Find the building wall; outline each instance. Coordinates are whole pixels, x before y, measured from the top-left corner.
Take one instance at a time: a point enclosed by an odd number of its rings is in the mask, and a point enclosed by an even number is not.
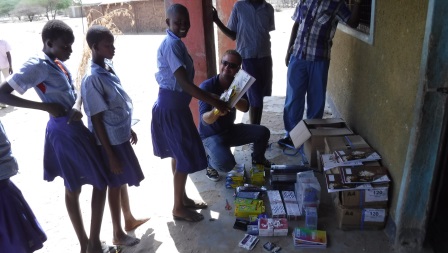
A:
[[[150,0],[146,1],[132,2],[134,8],[135,18],[137,29],[137,33],[141,34],[144,33],[155,33],[164,32],[167,27],[165,20],[166,19],[165,14],[165,9],[164,0]]]
[[[115,3],[96,6],[88,6],[84,7],[87,14],[91,13],[93,19],[99,18],[107,13],[111,14],[112,20],[113,22],[122,33],[127,34],[159,33],[164,32],[166,28],[165,18],[165,9],[164,0],[147,0],[145,1],[134,1],[126,3]]]
[[[398,196],[404,169],[414,114],[419,78],[428,2],[419,0],[399,1],[376,0],[375,19],[374,44],[370,45],[340,31],[336,33],[333,45],[328,84],[328,97],[333,100],[337,110],[355,132],[364,137],[370,145],[379,151],[383,158],[382,162],[384,166],[388,167],[393,181],[391,189],[391,218],[395,216]]]

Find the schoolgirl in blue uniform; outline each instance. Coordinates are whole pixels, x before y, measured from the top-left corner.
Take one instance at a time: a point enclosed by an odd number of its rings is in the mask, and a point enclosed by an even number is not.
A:
[[[44,159],[44,180],[53,181],[55,177],[60,176],[64,179],[66,207],[80,244],[81,252],[94,253],[107,251],[106,247],[101,242],[99,237],[105,201],[107,180],[104,164],[92,134],[84,125],[81,120],[81,98],[76,94],[70,73],[62,62],[68,59],[72,51],[71,46],[75,40],[72,29],[61,20],[51,20],[45,24],[42,31],[43,49],[40,56],[31,58],[15,73],[0,85],[0,102],[9,105],[47,111],[49,115],[45,136]],[[79,201],[80,192],[83,184],[89,184],[93,186],[92,199],[92,212],[90,232],[88,237],[83,224]],[[30,88],[34,88],[42,102],[37,102],[20,98],[10,93],[14,90],[23,95]]]
[[[126,235],[121,227],[121,206],[123,210],[126,230],[134,229],[149,219],[136,220],[131,214],[128,199],[127,186],[138,186],[144,177],[138,160],[131,145],[137,143],[137,135],[131,128],[131,124],[133,108],[132,100],[124,90],[114,68],[110,61],[113,57],[115,51],[113,34],[105,27],[96,25],[89,28],[86,35],[87,42],[92,52],[91,64],[82,80],[81,91],[84,109],[88,118],[89,129],[94,133],[101,148],[104,159],[109,166],[109,202],[113,226],[113,244],[131,246],[137,244],[141,240]]]
[[[29,253],[33,252],[42,248],[44,243],[47,239],[45,234],[28,204],[24,198],[21,192],[9,178],[17,174],[18,170],[18,165],[11,151],[11,146],[3,126],[0,121],[0,252]]]
[[[174,180],[174,204],[172,212],[174,219],[196,222],[204,219],[203,215],[189,208],[199,209],[206,208],[207,204],[195,201],[187,197],[185,186],[188,174],[207,168],[207,161],[203,145],[196,128],[189,106],[192,96],[212,105],[222,112],[226,113],[229,109],[225,103],[198,88],[193,82],[194,74],[193,62],[182,39],[187,36],[190,25],[189,13],[185,6],[175,3],[168,8],[166,22],[168,26],[166,37],[159,47],[157,57],[158,72],[156,74],[156,79],[160,87],[157,100],[152,108],[152,116],[151,131],[154,155],[162,158],[171,157]]]

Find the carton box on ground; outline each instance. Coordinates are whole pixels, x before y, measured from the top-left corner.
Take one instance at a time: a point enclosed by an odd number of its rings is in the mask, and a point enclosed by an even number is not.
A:
[[[385,225],[388,209],[379,207],[359,208],[351,208],[342,206],[339,202],[337,197],[335,203],[336,208],[337,216],[338,227],[343,230],[358,229],[383,229]]]
[[[258,224],[259,236],[287,236],[288,232],[288,223],[286,218],[261,218],[258,220]]]
[[[378,207],[387,208],[388,200],[388,196],[389,184],[372,184],[373,189],[353,190],[347,191],[343,191],[339,193],[340,195],[341,205],[345,207],[355,207],[359,208],[366,207]]]
[[[308,161],[311,167],[317,167],[317,158],[316,151],[319,150],[323,151],[325,149],[325,145],[324,138],[328,136],[339,136],[352,135],[353,133],[348,127],[343,119],[337,118],[330,118],[326,119],[305,119],[301,121],[294,127],[289,134],[294,144],[295,148],[299,148],[303,144],[304,147],[303,150]]]
[[[370,148],[370,147],[364,139],[359,135],[348,135],[346,136],[335,136],[325,137],[324,141],[325,145],[325,153],[327,154],[332,153],[337,150],[353,149],[360,148]]]

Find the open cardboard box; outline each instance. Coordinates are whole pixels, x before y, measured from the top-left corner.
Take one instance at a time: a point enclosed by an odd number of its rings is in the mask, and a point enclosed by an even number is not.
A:
[[[328,136],[338,136],[353,135],[353,133],[346,124],[344,120],[340,118],[328,118],[326,119],[305,119],[301,121],[293,128],[289,134],[294,144],[295,148],[299,148],[303,144],[304,147],[303,150],[308,161],[311,167],[317,167],[317,157],[316,150],[325,151],[325,145],[324,138]]]
[[[370,148],[370,147],[364,139],[359,135],[350,135],[346,136],[339,136],[325,137],[325,153],[332,153],[337,150],[353,149],[360,148]]]

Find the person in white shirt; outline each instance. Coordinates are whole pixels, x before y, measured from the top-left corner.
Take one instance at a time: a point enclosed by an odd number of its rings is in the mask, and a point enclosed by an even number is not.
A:
[[[0,39],[0,73],[1,71],[0,78],[0,84],[2,81],[2,74],[5,79],[10,75],[13,73],[12,64],[12,60],[10,52],[11,51],[11,47],[7,41],[2,39]],[[0,103],[0,109],[6,107],[6,105]]]

